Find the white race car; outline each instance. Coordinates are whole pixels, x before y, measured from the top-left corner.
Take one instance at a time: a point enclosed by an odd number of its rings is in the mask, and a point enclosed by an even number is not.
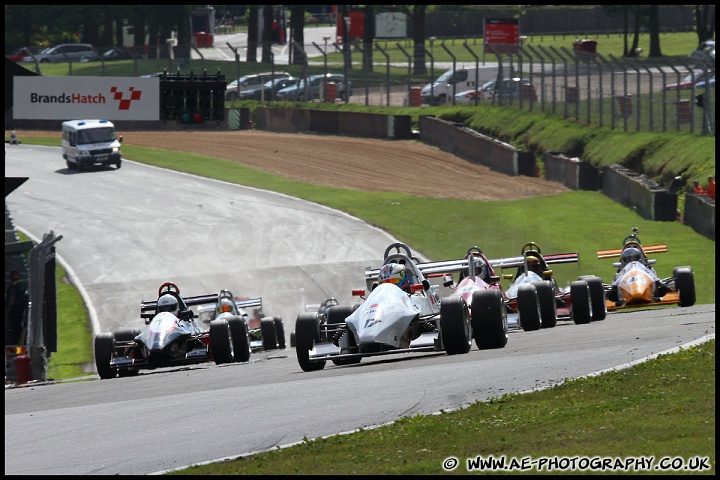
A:
[[[469,309],[463,297],[446,297],[441,299],[438,293],[439,285],[432,285],[426,275],[443,274],[453,267],[445,262],[419,262],[411,253],[406,244],[392,243],[385,251],[382,269],[366,268],[365,273],[366,286],[371,292],[365,297],[366,289],[354,290],[352,295],[361,297],[364,302],[350,306],[333,306],[329,308],[325,319],[315,313],[302,313],[297,318],[295,331],[296,353],[299,365],[304,372],[323,369],[328,359],[337,365],[357,364],[364,357],[418,351],[444,351],[451,355],[468,353],[471,347],[472,333]]]

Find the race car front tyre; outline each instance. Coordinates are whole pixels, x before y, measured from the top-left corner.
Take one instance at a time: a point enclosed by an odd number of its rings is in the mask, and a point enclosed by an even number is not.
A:
[[[233,348],[233,358],[234,362],[248,362],[250,357],[251,349],[250,345],[249,332],[247,321],[243,318],[239,316],[234,316],[227,318],[232,338]]]
[[[277,341],[274,321],[272,317],[265,317],[261,319],[261,329],[262,343],[263,349],[267,351],[277,349]]]
[[[116,369],[112,368],[110,365],[113,355],[115,340],[113,333],[101,333],[95,336],[94,344],[96,368],[101,379],[108,379],[116,377]]]
[[[557,320],[557,307],[553,285],[551,281],[541,281],[534,284],[537,292],[540,308],[541,323],[540,328],[552,328],[556,326]]]
[[[586,276],[580,278],[587,282],[589,290],[591,306],[591,321],[600,321],[606,319],[607,310],[604,289],[602,279],[596,276]]]
[[[114,332],[114,337],[117,342],[123,341],[130,341],[134,339],[134,338],[142,332],[138,329],[122,329]]]
[[[323,369],[326,364],[325,360],[310,362],[309,355],[315,344],[320,341],[319,321],[315,313],[303,313],[298,316],[296,320],[295,334],[296,340],[296,354],[299,365],[303,371],[309,372]]]
[[[473,337],[478,349],[492,349],[506,347],[508,336],[507,311],[504,299],[502,293],[496,289],[478,291],[473,294],[471,304],[471,322]]]
[[[470,349],[472,341],[472,329],[470,321],[470,316],[467,304],[462,297],[448,297],[442,300],[440,307],[440,336],[446,352],[450,355],[468,353]]]
[[[694,273],[690,267],[676,267],[674,270],[675,283],[679,296],[678,306],[684,307],[693,306],[696,301],[696,296],[694,280]]]
[[[286,341],[285,336],[284,325],[281,317],[275,316],[273,318],[275,329],[277,341],[277,349],[286,349]]]
[[[233,362],[234,358],[230,326],[227,319],[222,318],[211,321],[209,331],[209,341],[210,351],[215,362],[217,365]]]
[[[529,284],[522,284],[518,289],[518,293],[517,300],[520,325],[524,331],[534,331],[540,329],[541,318],[540,305],[537,292],[535,285]]]
[[[584,280],[572,281],[570,286],[571,302],[571,315],[575,324],[585,324],[590,323],[592,308],[588,282]]]

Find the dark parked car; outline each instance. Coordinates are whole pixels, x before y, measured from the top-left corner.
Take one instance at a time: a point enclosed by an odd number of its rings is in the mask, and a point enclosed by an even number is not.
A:
[[[243,91],[239,92],[239,100],[273,100],[277,92],[282,89],[296,84],[298,80],[292,77],[287,78],[277,78],[267,82],[261,86],[257,87],[249,88]]]
[[[129,50],[123,47],[114,47],[104,52],[102,56],[103,61],[130,60],[143,57],[134,54]]]

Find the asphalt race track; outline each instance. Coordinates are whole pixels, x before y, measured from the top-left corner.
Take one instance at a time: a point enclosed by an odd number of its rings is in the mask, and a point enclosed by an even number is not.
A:
[[[582,325],[559,321],[557,328],[532,332],[512,332],[506,349],[481,351],[474,346],[468,355],[421,353],[369,358],[354,366],[338,367],[329,363],[323,371],[302,373],[291,349],[251,354],[250,363],[217,366],[213,364],[142,372],[136,377],[27,386],[5,390],[5,474],[149,474],[286,445],[303,440],[389,422],[400,417],[462,408],[475,401],[549,386],[567,379],[619,367],[715,336],[715,305],[610,313],[605,321]],[[160,283],[173,280],[188,295],[210,293],[226,287],[238,295],[263,296],[266,313],[282,315],[288,335],[305,303],[316,303],[331,295],[348,303],[350,288],[357,287],[358,269],[377,264],[391,237],[343,214],[285,196],[157,169],[125,160],[120,170],[104,169],[78,173],[66,169],[58,148],[23,146],[6,148],[6,176],[31,178],[5,200],[17,226],[38,238],[51,230],[63,237],[56,250],[83,286],[100,330],[142,326],[138,306],[141,299],[152,299]]]

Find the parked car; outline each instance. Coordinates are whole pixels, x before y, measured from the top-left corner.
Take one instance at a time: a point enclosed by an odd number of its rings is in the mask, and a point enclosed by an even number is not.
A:
[[[306,100],[323,98],[324,84],[334,82],[336,86],[336,97],[344,101],[348,100],[347,92],[345,92],[345,75],[337,73],[328,73],[325,75],[321,74],[308,76],[307,81],[308,88],[306,93],[305,80],[301,80],[296,84],[278,91],[276,95],[276,100],[281,101],[306,101]],[[349,95],[353,96],[352,85],[348,81],[349,91]]]
[[[503,103],[507,103],[517,101],[522,97],[524,101],[537,101],[538,97],[534,85],[527,79],[514,78],[503,80],[498,88],[496,80],[491,80],[481,85],[477,90],[473,89],[463,91],[456,94],[455,99],[456,104],[464,104],[475,105],[475,96],[478,96],[478,103],[492,102],[494,97],[496,102],[501,98]]]
[[[697,83],[707,80],[708,74],[702,70],[696,69],[691,72],[684,77],[680,82],[676,83],[670,83],[665,85],[665,90],[690,90],[693,88],[697,88]]]
[[[441,74],[435,81],[424,86],[421,91],[421,103],[431,105],[439,105],[444,104],[452,100],[453,90],[456,96],[461,91],[475,90],[476,84],[476,79],[482,78],[482,74],[480,68],[461,67],[456,70],[450,69]]]
[[[62,44],[47,48],[37,54],[27,56],[23,58],[23,62],[53,63],[70,61],[75,62],[81,62],[98,61],[99,58],[92,45],[88,44],[71,43],[69,44]]]
[[[273,79],[260,86],[244,90],[239,93],[239,100],[273,100],[278,91],[296,84],[298,79],[291,77],[282,77]]]
[[[16,62],[22,62],[28,55],[36,53],[37,49],[30,47],[21,47],[8,54],[4,55],[10,60]]]
[[[105,51],[102,55],[102,60],[107,61],[130,60],[143,57],[136,55],[129,50],[123,47],[115,47]]]
[[[226,88],[225,97],[226,101],[236,101],[239,97],[239,92],[252,88],[258,87],[273,79],[280,78],[289,78],[292,76],[287,72],[264,72],[262,73],[246,75],[229,83]]]

